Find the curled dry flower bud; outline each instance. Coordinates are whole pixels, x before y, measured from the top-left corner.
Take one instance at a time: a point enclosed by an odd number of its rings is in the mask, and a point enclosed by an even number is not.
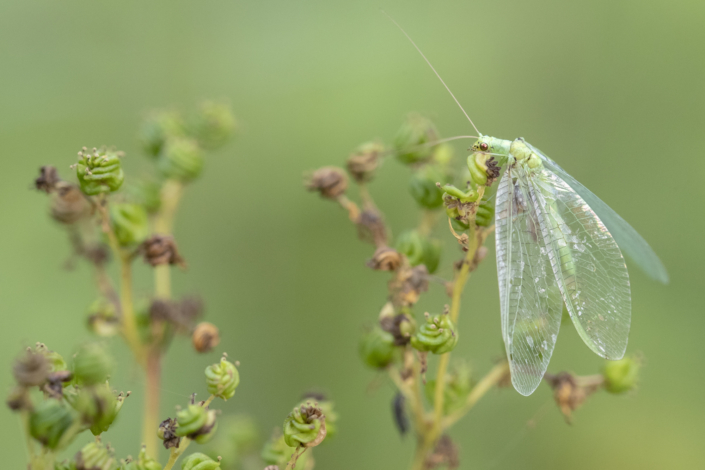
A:
[[[397,251],[392,248],[386,247],[380,247],[375,252],[372,258],[367,262],[367,266],[375,270],[390,271],[396,271],[401,265],[404,257]]]
[[[28,395],[28,390],[24,387],[15,387],[10,393],[7,398],[6,403],[9,408],[14,411],[25,410],[31,410],[32,404]]]
[[[37,190],[43,191],[48,194],[54,191],[57,183],[61,180],[59,176],[56,168],[52,166],[42,166],[40,169],[40,176],[35,179],[35,186]]]
[[[565,418],[569,424],[572,418],[572,412],[581,406],[589,396],[597,391],[603,385],[602,376],[588,377],[579,377],[567,372],[563,372],[556,375],[546,373],[543,377],[554,391],[554,398]]]
[[[456,345],[458,340],[458,336],[457,329],[450,320],[450,316],[446,311],[441,315],[431,316],[425,312],[426,322],[419,329],[415,336],[411,340],[411,345],[416,349],[420,351],[428,351],[440,355],[452,351]]]
[[[306,402],[308,403],[295,407],[285,420],[283,425],[284,439],[286,443],[289,447],[314,447],[320,444],[325,438],[327,433],[325,422],[326,418],[322,410],[317,403]]]
[[[420,295],[428,290],[429,280],[429,274],[428,270],[424,264],[412,267],[407,266],[397,271],[397,275],[389,284],[389,288],[392,295],[392,300],[393,304],[399,307],[408,306],[412,306],[418,302]]]
[[[360,213],[355,222],[356,222],[358,229],[358,234],[361,239],[372,243],[376,246],[386,246],[388,240],[387,229],[382,216],[375,208],[366,208]]]
[[[341,196],[346,192],[348,185],[347,177],[342,169],[335,167],[323,167],[314,172],[307,183],[307,188],[311,191],[318,191],[323,198],[335,199]]]
[[[176,419],[168,418],[161,422],[157,431],[158,436],[163,442],[165,449],[175,448],[179,446],[181,438],[176,434],[177,424]]]
[[[370,181],[374,176],[374,171],[378,168],[381,156],[384,151],[384,145],[378,142],[367,142],[360,145],[349,157],[347,161],[347,169],[353,179],[359,183]]]
[[[441,467],[443,466],[449,470],[455,469],[459,467],[459,456],[458,447],[456,446],[448,435],[444,434],[439,439],[431,455],[426,459],[425,468],[431,469]]]
[[[180,255],[178,251],[177,245],[172,235],[161,235],[155,234],[142,243],[140,250],[144,257],[144,260],[152,266],[164,265],[165,264],[185,266],[184,260]]]
[[[380,325],[383,330],[389,333],[394,337],[394,346],[403,346],[409,343],[416,328],[416,321],[406,313],[401,313],[396,315],[380,318]]]
[[[218,327],[208,322],[201,322],[196,327],[192,335],[192,341],[194,348],[197,352],[204,353],[210,351],[219,344],[220,340]]]

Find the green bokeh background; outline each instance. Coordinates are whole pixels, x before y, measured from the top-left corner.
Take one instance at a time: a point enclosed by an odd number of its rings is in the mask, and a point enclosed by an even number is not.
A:
[[[175,342],[165,364],[163,416],[195,391],[205,394],[202,371],[223,349],[240,362],[242,381],[235,398],[221,407],[228,413],[247,412],[256,417],[265,436],[282,420],[303,391],[316,386],[334,397],[341,415],[339,437],[316,452],[319,469],[406,468],[414,439],[398,437],[390,417],[391,386],[359,363],[355,349],[363,325],[372,323],[385,298],[387,277],[363,266],[371,247],[358,241],[342,210],[302,190],[302,173],[317,166],[341,163],[356,144],[376,136],[389,141],[407,111],[420,111],[434,118],[444,136],[467,134],[471,128],[418,54],[378,9],[382,6],[409,30],[484,133],[505,138],[522,136],[545,151],[634,225],[659,254],[672,275],[670,286],[657,285],[632,268],[633,319],[629,350],[645,357],[639,392],[622,398],[599,393],[578,411],[573,426],[565,424],[544,385],[527,399],[509,389],[490,394],[451,434],[461,446],[462,469],[584,469],[705,468],[703,341],[705,322],[703,303],[705,164],[702,141],[705,124],[705,4],[701,1],[400,1],[124,1],[119,2],[4,0],[0,5],[0,380],[3,394],[11,387],[10,363],[21,348],[41,340],[65,355],[89,335],[83,326],[85,308],[95,296],[89,270],[84,265],[71,272],[61,268],[70,252],[62,231],[46,217],[47,198],[28,189],[40,164],[56,164],[66,176],[80,146],[115,145],[125,150],[128,175],[144,166],[134,137],[139,118],[148,109],[167,106],[189,107],[202,98],[222,98],[231,102],[244,128],[236,141],[209,160],[204,176],[188,190],[175,231],[190,269],[174,276],[177,293],[199,293],[207,300],[207,317],[221,327],[224,338],[217,352],[196,357],[185,340]],[[463,336],[454,356],[468,358],[480,374],[502,353],[494,255],[472,276],[460,320]],[[113,383],[118,388],[133,391],[116,426],[105,437],[124,455],[137,453],[143,379],[122,344],[112,346],[122,366]],[[396,232],[415,224],[418,214],[406,192],[408,171],[390,160],[371,189]],[[570,327],[564,327],[550,369],[592,373],[602,365]],[[24,448],[17,418],[0,407],[1,467],[25,468]],[[451,236],[440,230],[446,242],[445,277],[458,254]],[[420,306],[437,312],[446,300],[438,287]],[[137,292],[150,294],[150,271],[139,263]]]

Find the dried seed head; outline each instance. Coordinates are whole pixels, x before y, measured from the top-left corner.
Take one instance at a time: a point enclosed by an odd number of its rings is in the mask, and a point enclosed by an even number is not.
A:
[[[381,247],[376,250],[372,258],[367,262],[367,266],[375,270],[390,271],[396,271],[401,265],[404,257],[397,251],[388,247]]]
[[[92,209],[90,204],[79,187],[63,181],[59,181],[55,184],[50,211],[52,218],[61,223],[68,224],[72,224],[85,217],[90,214]]]
[[[353,179],[359,183],[370,181],[374,176],[374,172],[378,167],[382,153],[384,152],[384,145],[378,142],[368,142],[359,146],[349,157],[347,161],[347,169]]]
[[[176,448],[178,447],[181,439],[180,437],[176,435],[177,424],[175,419],[169,418],[161,422],[157,431],[158,436],[163,442],[165,449]]]
[[[412,306],[417,303],[422,293],[428,291],[429,279],[429,273],[427,267],[423,264],[412,267],[407,266],[397,271],[397,275],[389,284],[389,288],[392,295],[392,301],[397,307],[408,306]]]
[[[50,370],[50,365],[47,359],[44,355],[28,349],[25,355],[16,360],[13,369],[13,374],[18,384],[26,387],[43,385],[47,380]]]
[[[448,435],[443,434],[436,444],[432,454],[427,458],[425,468],[430,469],[443,466],[450,470],[455,469],[459,467],[459,458],[458,447],[453,442]]]
[[[315,171],[311,176],[306,185],[310,191],[318,191],[323,198],[335,199],[341,196],[346,192],[348,185],[348,181],[346,175],[340,168],[334,167],[324,167]]]
[[[42,166],[40,169],[40,176],[35,179],[35,186],[37,190],[43,191],[48,194],[54,191],[56,184],[61,180],[59,176],[56,168],[52,166]]]
[[[140,250],[144,257],[144,260],[152,266],[164,265],[165,264],[185,266],[184,260],[180,255],[175,241],[172,235],[161,235],[155,234],[142,243]]]
[[[356,222],[358,230],[358,235],[362,240],[367,241],[377,246],[386,246],[388,240],[387,229],[382,216],[375,208],[367,208],[360,213],[355,222]]]
[[[572,412],[581,406],[589,396],[597,391],[602,385],[602,381],[596,381],[584,382],[581,378],[567,372],[563,372],[556,375],[545,373],[544,378],[554,391],[554,399],[565,417],[566,421],[570,423],[572,419]]]
[[[201,322],[196,327],[192,335],[192,341],[194,348],[197,352],[204,353],[210,351],[219,344],[220,340],[218,327],[208,322]]]
[[[499,166],[497,161],[495,159],[493,155],[486,162],[487,171],[486,169],[487,181],[486,185],[489,186],[500,176],[501,167]]]

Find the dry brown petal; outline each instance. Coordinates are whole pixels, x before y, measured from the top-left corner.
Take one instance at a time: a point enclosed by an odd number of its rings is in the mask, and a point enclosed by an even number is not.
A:
[[[35,186],[37,190],[43,191],[48,194],[54,191],[56,184],[61,180],[59,176],[56,168],[52,166],[42,166],[40,169],[40,176],[35,179]]]
[[[56,183],[50,211],[52,218],[61,223],[68,224],[74,223],[91,213],[91,205],[78,186],[62,181]]]
[[[384,147],[380,144],[372,144],[363,147],[349,156],[347,163],[347,169],[351,176],[359,183],[365,182],[371,180],[379,164],[380,157]]]
[[[33,352],[29,349],[24,356],[16,360],[13,369],[13,374],[18,384],[24,386],[38,386],[44,384],[47,380],[50,370],[50,366],[46,358],[43,354]]]

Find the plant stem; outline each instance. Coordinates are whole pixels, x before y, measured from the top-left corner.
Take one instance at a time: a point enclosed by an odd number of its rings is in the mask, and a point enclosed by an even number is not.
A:
[[[138,363],[146,368],[146,357],[143,345],[140,340],[135,317],[132,290],[132,275],[131,268],[132,264],[130,256],[121,255],[121,278],[120,293],[122,333],[128,345],[133,352]]]
[[[172,448],[171,450],[169,459],[163,469],[164,470],[171,470],[174,465],[178,459],[183,453],[190,444],[191,440],[186,437],[181,440],[180,445],[176,448]]]
[[[447,416],[443,421],[442,428],[446,429],[453,425],[467,413],[488,391],[498,384],[501,380],[505,378],[509,372],[509,366],[508,362],[503,360],[502,362],[493,367],[490,371],[471,391],[464,406],[455,412]]]
[[[146,390],[143,415],[142,440],[146,447],[146,452],[150,457],[155,458],[158,453],[158,440],[156,431],[160,418],[160,387],[161,371],[160,354],[151,348],[148,354],[146,372]]]

